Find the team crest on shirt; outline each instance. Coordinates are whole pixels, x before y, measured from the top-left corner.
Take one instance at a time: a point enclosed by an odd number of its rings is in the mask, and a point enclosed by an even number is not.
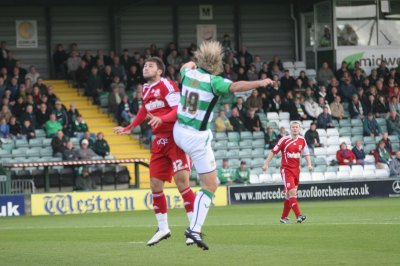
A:
[[[160,95],[160,89],[154,89],[156,90],[152,90],[152,92],[154,96],[155,97],[159,97]]]

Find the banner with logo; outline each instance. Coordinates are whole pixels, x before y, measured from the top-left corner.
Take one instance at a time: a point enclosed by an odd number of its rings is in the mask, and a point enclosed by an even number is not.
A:
[[[395,48],[391,47],[390,48],[368,47],[348,47],[344,48],[337,48],[336,53],[336,59],[337,65],[336,69],[340,68],[342,61],[346,61],[349,68],[353,68],[356,61],[360,62],[362,67],[368,76],[373,68],[378,68],[382,61],[386,61],[388,69],[395,68],[400,65],[400,52],[399,54],[400,47]]]
[[[11,216],[21,216],[25,214],[25,211],[24,196],[20,195],[16,196],[0,196],[0,217]]]
[[[297,197],[302,201],[348,199],[356,199],[378,197],[400,197],[400,179],[395,180],[391,179],[384,179],[386,180],[366,181],[336,182],[312,183],[300,184]],[[284,198],[283,185],[250,185],[248,186],[232,186],[228,187],[228,198],[230,204],[277,202],[281,202]]]
[[[38,38],[37,21],[35,20],[16,20],[16,47],[19,48],[37,48],[38,46]]]
[[[116,212],[139,210],[152,210],[152,197],[151,190],[144,189],[142,190],[99,191],[89,192],[57,193],[41,194],[32,194],[31,199],[31,205],[32,215],[57,215],[76,214],[93,213]],[[164,192],[166,196],[169,209],[178,208],[183,208],[183,201],[179,192],[176,188],[165,188]],[[227,206],[227,191],[226,187],[220,187],[215,195],[212,203],[216,206]],[[193,189],[195,192],[201,189],[198,187]]]

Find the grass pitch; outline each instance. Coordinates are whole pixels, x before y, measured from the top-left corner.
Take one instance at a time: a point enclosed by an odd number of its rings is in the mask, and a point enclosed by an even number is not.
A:
[[[18,217],[0,218],[0,265],[167,265],[319,265],[400,265],[400,199],[372,199],[367,200],[306,202],[300,202],[301,209],[310,218],[303,224],[280,225],[279,220],[283,204],[257,204],[212,208],[203,230],[206,235],[206,241],[210,247],[210,251],[204,251],[194,246],[186,247],[183,232],[187,225],[187,219],[183,210],[171,210],[168,217],[173,236],[153,247],[147,247],[145,244],[156,230],[155,218],[151,211],[139,211],[135,212],[44,217]]]

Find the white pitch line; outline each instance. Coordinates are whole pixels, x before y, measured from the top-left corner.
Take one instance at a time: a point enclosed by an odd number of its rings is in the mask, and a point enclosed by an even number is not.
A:
[[[128,242],[128,244],[143,244],[146,242]]]
[[[125,225],[121,226],[109,225],[103,225],[99,226],[65,226],[43,227],[37,227],[33,226],[25,227],[18,227],[14,226],[10,227],[0,227],[0,231],[13,230],[42,230],[65,229],[85,229],[100,228],[98,229],[107,228],[145,228],[156,227],[156,225]],[[313,222],[309,221],[304,223],[304,225],[309,226],[325,226],[348,225],[400,225],[400,222],[357,222],[329,223],[317,222]],[[206,226],[211,227],[217,227],[238,226],[288,226],[286,225],[282,225],[278,223],[244,223],[240,224],[210,224]],[[170,225],[170,227],[183,227],[187,224],[183,224],[181,225]]]

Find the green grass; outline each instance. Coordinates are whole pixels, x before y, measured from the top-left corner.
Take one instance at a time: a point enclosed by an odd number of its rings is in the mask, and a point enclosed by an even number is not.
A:
[[[222,207],[211,209],[204,230],[210,248],[207,252],[193,246],[189,247],[185,246],[183,232],[187,224],[186,217],[183,210],[173,210],[168,214],[173,237],[150,248],[145,245],[156,229],[154,215],[149,211],[140,211],[125,213],[119,213],[41,217],[18,217],[0,218],[0,265],[192,265],[382,265],[399,265],[400,239],[400,199],[373,199],[367,200],[310,202],[300,202],[300,207],[310,218],[302,225],[295,224],[283,225],[278,224],[282,204],[263,204]]]

